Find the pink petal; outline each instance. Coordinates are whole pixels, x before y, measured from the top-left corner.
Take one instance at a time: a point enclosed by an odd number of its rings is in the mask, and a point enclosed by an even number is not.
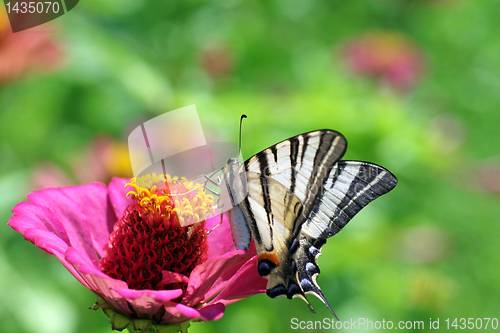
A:
[[[164,303],[165,309],[165,313],[161,319],[162,323],[174,324],[178,324],[196,318],[201,317],[201,313],[194,313],[198,311],[197,310],[187,307],[179,307],[179,303],[169,302]],[[185,311],[184,312],[188,313],[188,316],[182,313],[178,308],[182,308],[180,309]],[[190,309],[184,309],[188,308]],[[195,315],[195,317],[192,316]]]
[[[251,252],[240,251],[236,251],[214,259],[211,259],[204,263],[195,267],[190,276],[186,294],[181,303],[188,305],[195,305],[201,302],[207,302],[217,295],[223,289],[234,274],[238,271],[240,267],[255,254]]]
[[[137,290],[129,289],[126,283],[112,278],[103,273],[77,251],[70,247],[66,253],[66,258],[68,262],[72,263],[85,280],[90,285],[90,289],[103,298],[106,302],[119,311],[127,315],[131,314],[129,304],[137,314],[139,318],[153,318],[164,305],[172,311],[177,319],[173,318],[177,322],[182,322],[188,320],[184,315],[175,308],[170,301],[182,295],[182,290],[167,290],[163,291],[151,290]]]
[[[108,241],[109,235],[113,228],[113,226],[117,220],[109,202],[108,199],[107,187],[101,183],[94,183],[82,186],[76,186],[58,189],[76,202],[81,208],[89,227],[94,248],[101,257],[104,255],[103,250]]]
[[[160,284],[163,286],[168,284],[182,282],[187,283],[189,282],[189,278],[188,278],[182,274],[164,270],[162,272],[162,280]]]
[[[66,252],[65,257],[68,262],[73,265],[73,266],[87,283],[92,291],[103,298],[111,306],[118,311],[126,315],[131,315],[127,300],[125,299],[118,293],[114,290],[126,289],[128,288],[127,284],[123,281],[111,278],[103,273],[98,269],[83,255],[73,248],[69,247]]]
[[[208,305],[200,309],[199,311],[203,320],[208,321],[214,321],[219,319],[223,316],[225,309],[225,305],[221,303],[217,303],[209,305]]]
[[[125,185],[131,180],[127,179],[119,178],[114,177],[110,182],[108,188],[108,195],[113,209],[118,221],[122,217],[123,213],[128,205],[129,205],[132,200],[126,197],[127,192],[134,188],[130,187],[125,188]]]
[[[231,233],[229,222],[227,216],[223,214],[223,223],[215,229],[211,231],[208,237],[208,243],[210,251],[209,254],[209,260],[220,256],[226,253],[236,251],[236,250]],[[207,220],[206,227],[207,230],[211,230],[220,223],[221,216],[217,215]]]
[[[148,297],[154,301],[164,303],[162,302],[170,301],[177,298],[181,296],[183,292],[182,289],[166,290],[145,290],[123,289],[115,289],[119,294],[128,299],[134,301],[142,298],[144,299]]]
[[[154,290],[142,290],[120,289],[115,289],[115,291],[127,300],[136,312],[139,318],[153,318],[163,307],[165,303],[181,296],[183,292],[181,289],[160,291]]]
[[[195,318],[201,317],[201,315],[199,311],[195,309],[188,306],[186,306],[182,304],[175,303],[173,306],[182,314],[187,317],[194,319]]]
[[[81,208],[73,199],[68,196],[60,189],[49,188],[41,191],[31,193],[28,197],[29,200],[35,203],[48,208],[52,211],[63,226],[68,236],[70,245],[79,251],[86,254],[91,260],[97,263],[98,259],[96,254],[92,245],[92,239],[90,235],[90,229],[86,217],[83,213]],[[83,191],[90,190],[89,193],[94,188],[85,185],[76,187]]]
[[[208,304],[216,303],[214,304],[220,303],[227,305],[258,293],[262,293],[266,291],[267,280],[259,275],[257,269],[257,257],[254,256],[244,264],[236,274],[229,281],[223,291]]]
[[[66,243],[53,233],[51,232],[34,228],[25,229],[24,234],[25,239],[31,242],[38,247],[53,255],[57,257],[60,261],[76,279],[89,289],[88,284],[84,281],[80,275],[72,265],[65,260],[65,253],[68,247]]]
[[[178,311],[173,311],[172,306],[165,309],[179,319],[170,319],[169,322],[171,323],[180,322],[179,320],[185,321],[189,319],[201,318],[201,319],[206,321],[211,320],[217,320],[221,318],[224,314],[225,306],[221,303],[214,304],[210,305],[204,307],[199,310],[180,304],[173,303],[173,308]],[[185,319],[182,318],[185,317]]]
[[[53,233],[68,245],[69,243],[69,239],[60,220],[56,217],[52,211],[46,207],[30,202],[21,202],[14,207],[13,210],[14,216],[9,219],[8,225],[12,227],[15,230],[23,234],[27,228],[33,228],[49,231]]]

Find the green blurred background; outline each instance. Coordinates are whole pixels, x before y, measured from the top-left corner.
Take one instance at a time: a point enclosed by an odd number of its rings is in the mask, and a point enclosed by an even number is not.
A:
[[[246,158],[274,143],[300,133],[321,128],[340,130],[350,142],[345,158],[375,162],[389,168],[400,180],[394,191],[370,204],[323,247],[318,281],[335,312],[343,320],[362,317],[372,320],[423,320],[428,331],[428,320],[452,318],[500,317],[499,221],[500,167],[500,33],[498,1],[432,0],[308,1],[293,0],[141,1],[82,0],[71,12],[44,26],[13,35],[9,33],[2,4],[0,40],[0,214],[5,226],[14,205],[35,189],[96,181],[108,182],[111,176],[129,176],[126,136],[137,124],[165,112],[195,103],[207,132],[237,143],[239,114],[249,115],[243,127],[243,153]],[[0,231],[0,320],[2,332],[110,332],[109,322],[101,313],[89,310],[96,297],[78,282],[54,258],[24,240],[22,236],[6,226]],[[227,307],[220,321],[192,324],[189,332],[291,332],[291,318],[306,321],[332,317],[318,299],[311,299],[318,314],[311,314],[303,301],[257,295]]]

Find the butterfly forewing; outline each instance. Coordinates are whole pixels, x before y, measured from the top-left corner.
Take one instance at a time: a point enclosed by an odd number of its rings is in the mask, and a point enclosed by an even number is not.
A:
[[[293,232],[296,214],[302,209],[302,204],[298,198],[287,188],[277,181],[269,177],[261,176],[260,174],[252,172],[247,172],[247,183],[249,207],[253,214],[256,222],[250,226],[253,233],[260,237],[259,242],[256,244],[261,252],[264,251],[270,252],[274,251],[275,238],[286,246],[286,240],[294,237]]]
[[[320,130],[299,135],[283,141],[253,156],[245,162],[245,169],[250,172],[254,172],[271,178],[279,182],[287,188],[302,202],[303,208],[295,218],[293,233],[298,236],[301,225],[308,217],[316,199],[334,164],[342,157],[345,152],[347,144],[345,139],[340,133],[330,130]]]

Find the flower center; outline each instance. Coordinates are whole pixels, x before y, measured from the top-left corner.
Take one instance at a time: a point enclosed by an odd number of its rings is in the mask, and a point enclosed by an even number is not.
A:
[[[177,289],[181,288],[185,290],[188,285],[180,279],[163,279],[162,271],[168,271],[178,273],[188,277],[194,268],[207,260],[208,256],[207,232],[205,228],[205,221],[212,212],[213,197],[205,193],[205,189],[185,180],[166,176],[154,174],[145,179],[133,179],[126,185],[135,188],[126,195],[133,200],[126,209],[121,219],[115,224],[114,229],[104,250],[104,256],[100,261],[100,266],[108,276],[125,281],[131,289],[149,289],[156,290]]]

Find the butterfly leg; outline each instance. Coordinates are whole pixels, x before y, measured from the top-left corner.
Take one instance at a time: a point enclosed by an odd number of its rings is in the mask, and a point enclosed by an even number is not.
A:
[[[206,179],[206,181],[210,181],[211,182],[215,185],[220,186],[220,180],[218,183],[214,183],[214,180],[213,182],[212,178],[217,172],[221,171],[226,167],[222,167],[220,168],[215,170],[208,176],[204,174],[203,175]],[[220,177],[217,177],[217,179],[220,179]],[[206,185],[206,182],[205,183]]]
[[[190,179],[185,181],[185,182],[190,183],[188,182],[193,182],[197,179],[202,177],[206,178],[204,183],[194,187],[186,192],[184,193],[179,193],[174,195],[185,195],[194,191],[202,187],[209,191],[212,194],[218,197],[220,196],[219,193],[218,193],[211,189],[207,187],[207,183],[209,182],[216,186],[220,187],[221,181],[220,177],[218,176],[215,181],[211,179],[215,174],[223,169],[223,167],[220,168],[214,171],[209,175],[208,176],[204,174],[196,176]]]
[[[218,176],[215,181],[210,177],[206,175],[202,175],[206,178],[205,184],[207,184],[209,182],[214,185],[220,187],[221,183],[221,178]]]
[[[215,171],[210,175],[208,177],[207,175],[203,175],[205,178],[206,179],[204,184],[203,185],[205,188],[207,190],[212,194],[218,197],[221,195],[208,187],[207,186],[208,182],[212,183],[211,184],[216,186],[220,188],[222,182],[220,176],[217,177],[216,180],[213,180],[212,177],[215,173],[221,170],[222,169],[219,169]]]
[[[205,234],[202,238],[202,239],[207,236],[213,231],[219,227],[223,222],[223,214],[220,214],[220,222]]]
[[[181,193],[171,194],[173,196],[179,196],[188,194],[200,188],[204,188],[213,194],[213,195],[218,196],[219,196],[219,194],[213,190],[210,190],[212,189],[206,187],[206,186],[202,184],[203,185],[199,185],[191,189],[186,192]]]
[[[218,197],[220,196],[220,194],[211,189],[207,187],[202,185],[202,186],[199,187],[203,187],[212,194]]]
[[[220,188],[221,182],[222,184],[221,179],[219,175],[214,181],[212,178],[215,174],[223,169],[223,167],[220,168],[214,171],[209,175],[208,176],[204,174],[193,178],[194,179],[204,176],[205,180],[204,184],[201,185],[195,188],[203,187],[207,190],[212,194],[218,197],[220,196],[220,194],[211,189],[207,187],[208,182]]]

